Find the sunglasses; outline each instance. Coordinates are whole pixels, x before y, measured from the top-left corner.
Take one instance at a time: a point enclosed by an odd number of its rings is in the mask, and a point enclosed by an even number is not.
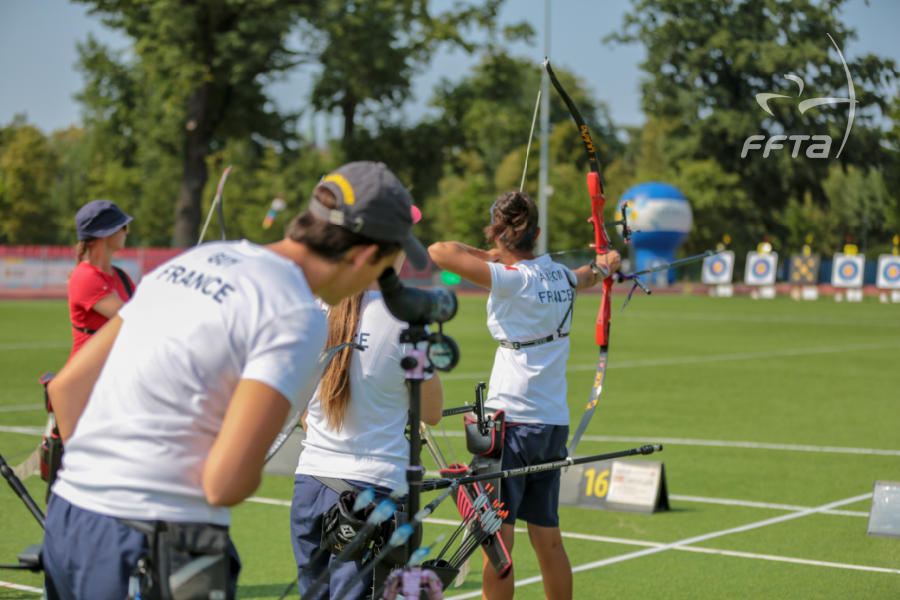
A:
[[[127,235],[129,232],[129,226],[130,225],[126,224],[121,228]]]

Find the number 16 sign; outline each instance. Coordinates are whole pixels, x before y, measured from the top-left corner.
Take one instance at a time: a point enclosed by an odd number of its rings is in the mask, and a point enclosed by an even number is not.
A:
[[[561,480],[560,505],[603,510],[645,513],[650,513],[669,509],[668,493],[663,462],[654,461],[631,460],[613,460],[574,466],[564,471]]]

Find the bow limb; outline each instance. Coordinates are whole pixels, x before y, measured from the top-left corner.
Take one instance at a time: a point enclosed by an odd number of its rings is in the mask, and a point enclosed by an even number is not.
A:
[[[543,64],[553,85],[568,108],[572,117],[575,122],[586,151],[590,168],[587,178],[587,185],[591,203],[591,222],[594,229],[594,248],[598,256],[602,256],[610,252],[610,241],[606,231],[603,216],[605,200],[596,149],[589,130],[582,115],[557,78],[550,65],[548,58]],[[590,398],[569,448],[568,453],[570,457],[574,456],[576,447],[584,433],[596,409],[604,381],[607,364],[611,314],[611,293],[614,280],[613,273],[603,280],[601,301],[595,331],[595,339],[600,349],[596,374]],[[627,241],[629,231],[623,210],[623,236]]]
[[[598,256],[606,255],[610,249],[610,241],[606,232],[603,214],[606,201],[603,192],[603,186],[599,168],[600,164],[590,132],[583,117],[574,102],[562,86],[549,63],[549,59],[545,59],[543,64],[553,85],[566,105],[578,129],[587,154],[590,171],[587,175],[587,185],[591,203],[591,217],[589,221],[593,224],[595,238],[593,246]],[[611,311],[610,303],[612,287],[614,280],[612,274],[603,280],[603,291],[595,331],[595,340],[601,348],[608,346]],[[627,223],[623,226],[627,231]]]

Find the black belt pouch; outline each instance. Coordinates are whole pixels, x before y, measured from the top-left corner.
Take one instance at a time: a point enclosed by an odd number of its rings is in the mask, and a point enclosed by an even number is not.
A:
[[[226,527],[204,523],[184,523],[119,520],[123,523],[147,535],[150,552],[148,557],[142,560],[141,597],[146,600],[234,600],[236,592],[236,576],[240,568]]]

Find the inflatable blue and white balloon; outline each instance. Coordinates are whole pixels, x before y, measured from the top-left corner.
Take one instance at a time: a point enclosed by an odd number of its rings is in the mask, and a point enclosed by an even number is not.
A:
[[[691,207],[685,196],[674,186],[661,182],[645,182],[632,187],[624,193],[618,205],[618,214],[621,215],[623,206],[627,204],[627,216],[629,226],[634,232],[631,243],[634,247],[636,264],[632,266],[632,270],[637,271],[651,268],[674,261],[677,248],[683,243],[691,229],[693,220]],[[664,285],[675,282],[675,270],[671,269],[654,274],[651,283],[658,285]]]

